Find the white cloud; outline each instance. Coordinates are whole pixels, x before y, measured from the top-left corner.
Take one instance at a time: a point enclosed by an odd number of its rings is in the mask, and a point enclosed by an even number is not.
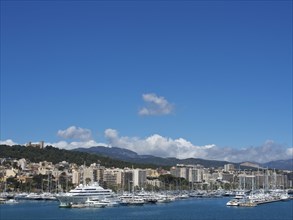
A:
[[[290,156],[290,149],[292,149],[293,148],[288,148],[271,140],[267,140],[266,142],[259,146],[252,146],[238,150],[232,149],[234,150],[228,149],[228,150],[227,154],[230,161],[236,161],[234,162],[243,161],[253,161],[261,163],[277,160],[288,159],[292,158],[292,153]]]
[[[147,94],[143,94],[142,97],[146,104],[147,105],[139,110],[139,115],[143,115],[141,116],[148,115],[165,115],[170,114],[173,110],[173,105],[168,102],[164,97],[160,97],[153,93],[149,93]]]
[[[232,162],[242,162],[247,161],[263,163],[269,161],[292,158],[293,148],[288,148],[273,141],[267,141],[260,146],[252,146],[247,148],[239,149],[228,147],[219,147],[213,144],[210,144],[202,146],[197,146],[183,138],[173,139],[164,137],[157,134],[152,135],[143,139],[136,137],[119,136],[118,131],[111,129],[107,129],[105,132],[105,136],[110,145],[112,146],[124,148],[134,151],[142,155],[151,155],[163,157],[175,157],[180,159],[191,158],[198,158],[216,160],[224,160]]]
[[[59,130],[57,133],[58,136],[67,139],[75,139],[86,140],[90,140],[92,135],[90,130],[74,126],[72,126],[64,130]]]
[[[288,148],[286,152],[289,157],[293,158],[293,146],[292,148]]]
[[[10,146],[17,145],[17,143],[16,143],[10,139],[6,139],[8,140],[2,141],[0,139],[0,144],[3,145],[9,145]]]
[[[116,130],[112,129],[106,129],[105,132],[105,136],[108,138],[112,140],[113,139],[118,138],[118,132]]]
[[[112,129],[107,129],[105,132],[105,136],[111,146],[114,146],[128,149],[136,152],[139,154],[146,154],[163,157],[176,157],[181,159],[185,158],[196,157],[201,157],[201,158],[206,156],[206,149],[210,149],[216,145],[196,146],[190,142],[182,138],[176,139],[174,140],[170,138],[163,137],[157,134],[151,136],[144,139],[139,138],[135,137],[120,137],[117,131]]]
[[[89,148],[95,146],[107,146],[107,145],[103,143],[99,143],[93,140],[89,140],[87,141],[71,142],[61,141],[54,143],[45,143],[46,146],[49,145],[62,149],[71,150],[77,148]]]

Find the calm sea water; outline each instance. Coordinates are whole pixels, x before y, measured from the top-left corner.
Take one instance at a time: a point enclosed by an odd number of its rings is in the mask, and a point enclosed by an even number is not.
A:
[[[283,202],[279,202],[261,205],[256,207],[227,207],[226,203],[230,198],[218,198],[214,199],[192,199],[176,201],[168,204],[146,205],[138,207],[131,207],[124,206],[108,208],[87,208],[79,209],[75,208],[69,209],[58,207],[58,202],[52,201],[48,202],[30,201],[22,201],[18,204],[10,205],[0,205],[0,220],[49,220],[54,219],[71,220],[89,220],[93,219],[98,220],[105,219],[109,220],[113,219],[126,220],[132,219],[147,220],[153,220],[157,219],[162,220],[172,220],[189,219],[210,220],[221,219],[236,220],[293,220],[293,200]]]

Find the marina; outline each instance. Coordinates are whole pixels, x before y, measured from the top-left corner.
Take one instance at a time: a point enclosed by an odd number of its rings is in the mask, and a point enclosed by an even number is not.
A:
[[[0,204],[0,218],[4,220],[16,220],[20,219],[29,220],[62,219],[66,220],[73,219],[121,219],[125,220],[132,219],[148,220],[155,219],[171,220],[190,219],[202,219],[206,220],[223,219],[270,220],[291,220],[293,216],[293,200],[289,200],[284,202],[267,203],[266,205],[257,206],[256,208],[248,208],[239,206],[233,207],[224,205],[232,198],[225,197],[217,198],[197,198],[193,197],[187,199],[179,200],[175,200],[169,203],[145,204],[141,206],[125,206],[98,208],[85,207],[83,208],[74,208],[66,209],[58,207],[58,201],[21,200],[16,204]]]
[[[267,190],[263,189],[253,190],[242,189],[236,190],[224,190],[220,188],[216,190],[172,190],[146,191],[142,189],[138,191],[134,190],[115,193],[112,190],[103,188],[96,183],[86,185],[79,185],[73,189],[65,193],[59,193],[55,194],[47,192],[37,193],[1,193],[0,198],[0,220],[15,220],[21,219],[25,220],[72,219],[138,219],[142,220],[161,219],[171,220],[190,219],[198,219],[211,220],[218,219],[273,220],[288,220],[293,218],[293,201],[292,190],[273,189]]]
[[[242,191],[238,191],[235,196],[231,200],[226,203],[227,206],[235,206],[250,207],[254,207],[258,205],[275,202],[285,201],[293,198],[286,191],[278,190],[265,191],[263,190],[254,191],[246,192],[243,189]]]
[[[66,193],[60,193],[56,194],[48,193],[43,193],[39,194],[35,193],[25,194],[26,193],[12,194],[2,193],[0,196],[0,204],[12,204],[17,203],[20,201],[58,201],[58,208],[78,208],[93,207],[98,208],[124,206],[139,206],[149,204],[153,204],[168,203],[180,200],[194,199],[227,198],[226,206],[256,207],[255,206],[269,203],[286,201],[293,199],[293,195],[291,191],[281,190],[270,190],[266,191],[262,190],[252,190],[248,191],[242,190],[230,191],[220,190],[207,191],[203,190],[183,191],[162,191],[156,192],[143,190],[135,192],[131,192],[115,193],[108,189],[104,189],[96,183],[89,185],[80,185]]]

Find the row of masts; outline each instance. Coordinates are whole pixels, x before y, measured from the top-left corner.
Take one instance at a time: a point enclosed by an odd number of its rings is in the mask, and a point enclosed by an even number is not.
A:
[[[271,181],[271,185],[269,179],[269,174],[268,169],[264,169],[263,175],[261,175],[259,169],[257,175],[249,175],[245,173],[245,169],[244,171],[244,174],[241,174],[237,177],[239,177],[239,190],[253,190],[262,189],[266,191],[270,190],[271,189],[282,189],[286,188],[284,186],[284,178],[282,175],[283,180],[281,181],[282,183],[281,185],[277,185],[277,174],[275,170],[274,171],[272,177],[273,175],[273,181]],[[248,178],[251,181],[247,182]],[[262,181],[261,179],[262,176]]]

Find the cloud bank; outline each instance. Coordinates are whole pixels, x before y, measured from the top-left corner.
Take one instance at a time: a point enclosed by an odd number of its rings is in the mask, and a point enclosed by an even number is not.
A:
[[[216,145],[195,146],[190,142],[182,138],[176,139],[174,140],[170,138],[163,137],[157,134],[155,134],[144,139],[136,137],[120,137],[117,131],[113,129],[106,129],[105,132],[105,136],[110,146],[125,148],[136,152],[141,155],[146,154],[163,157],[176,157],[181,159],[191,157],[205,157],[206,155],[205,150],[213,147]]]
[[[160,115],[166,115],[170,114],[173,110],[173,105],[168,102],[164,97],[160,97],[153,93],[149,93],[147,94],[143,94],[142,97],[144,101],[146,106],[140,109],[138,113],[138,114],[143,116]]]
[[[59,137],[72,138],[80,138],[79,141],[68,142],[63,140],[55,143],[45,143],[45,145],[51,145],[58,148],[70,150],[81,147],[88,148],[94,146],[118,147],[128,149],[136,152],[141,155],[150,155],[162,157],[175,157],[180,159],[191,158],[198,158],[214,160],[223,160],[231,162],[244,162],[246,161],[262,163],[277,160],[289,159],[293,158],[293,147],[288,148],[271,140],[268,140],[259,146],[251,146],[246,148],[238,149],[230,147],[220,147],[213,144],[209,144],[201,146],[198,146],[183,138],[174,139],[155,134],[145,138],[136,137],[120,136],[118,131],[110,128],[105,130],[104,134],[107,143],[99,143],[92,139],[88,139],[91,135],[91,131],[88,129],[77,128],[73,126],[65,130],[59,130],[57,134]],[[0,141],[1,144],[10,145],[18,144],[9,139],[5,141]]]
[[[17,145],[17,143],[16,143],[10,139],[9,139],[2,141],[0,139],[0,144],[3,145],[9,145],[10,146]]]
[[[239,149],[228,147],[219,147],[214,144],[210,144],[202,146],[195,145],[183,138],[174,139],[161,136],[157,134],[147,137],[143,139],[136,137],[119,136],[118,132],[113,129],[107,129],[105,132],[105,136],[110,146],[114,146],[128,149],[136,152],[139,154],[146,154],[163,157],[175,157],[180,159],[191,158],[198,158],[214,160],[223,160],[233,162],[240,162],[249,161],[262,163],[275,160],[285,159],[289,159],[293,157],[293,148],[287,148],[284,146],[273,141],[269,140],[260,146],[252,146],[247,148]]]

